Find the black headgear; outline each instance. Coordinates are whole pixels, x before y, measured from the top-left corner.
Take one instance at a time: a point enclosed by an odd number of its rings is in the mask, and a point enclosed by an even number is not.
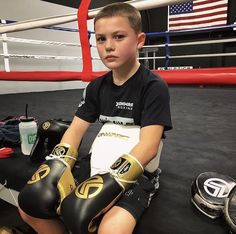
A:
[[[192,197],[191,200],[198,210],[209,217],[213,219],[220,217],[223,213],[224,204],[227,197],[232,189],[236,184],[235,180],[228,176],[215,172],[204,172],[197,176],[195,180],[193,181],[191,189],[192,193]]]

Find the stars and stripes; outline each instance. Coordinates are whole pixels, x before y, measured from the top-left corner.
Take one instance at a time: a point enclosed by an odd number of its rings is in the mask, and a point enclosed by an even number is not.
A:
[[[228,0],[196,0],[192,1],[189,1],[169,6],[169,10],[168,25],[169,31],[180,30],[199,28],[205,27],[220,26],[227,24],[227,18]]]

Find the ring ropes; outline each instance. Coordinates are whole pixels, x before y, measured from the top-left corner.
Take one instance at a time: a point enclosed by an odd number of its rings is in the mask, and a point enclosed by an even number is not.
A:
[[[78,80],[89,81],[105,73],[105,71],[101,71],[95,72],[92,71],[92,61],[89,42],[88,36],[87,23],[87,19],[89,18],[88,9],[90,1],[82,0],[79,8],[77,14],[78,23],[80,30],[80,37],[82,52],[83,68],[82,72],[48,72],[44,71],[38,72],[20,72],[0,72],[0,79],[5,80],[27,80],[38,81],[36,80],[53,81]],[[157,71],[152,71],[160,75],[170,84],[213,84],[236,85],[236,67],[230,67],[226,68],[219,68],[183,70],[163,70]],[[131,2],[136,2],[134,1],[128,1]]]

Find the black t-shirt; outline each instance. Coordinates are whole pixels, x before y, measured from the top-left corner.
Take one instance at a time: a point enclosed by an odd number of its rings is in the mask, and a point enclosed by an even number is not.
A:
[[[163,80],[142,65],[141,64],[136,73],[122,85],[118,86],[113,83],[112,72],[111,71],[89,83],[84,91],[82,99],[75,115],[88,122],[94,122],[98,119],[101,123],[110,122],[126,125],[138,125],[142,127],[150,125],[163,125],[165,130],[168,130],[172,128],[170,109],[170,99],[167,85],[164,80]]]

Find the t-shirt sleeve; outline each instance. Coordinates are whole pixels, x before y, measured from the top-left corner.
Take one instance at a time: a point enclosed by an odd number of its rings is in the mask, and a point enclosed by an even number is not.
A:
[[[172,125],[170,107],[170,99],[168,87],[166,83],[162,80],[153,80],[153,81],[149,83],[145,90],[143,97],[143,109],[141,115],[141,127],[147,126],[150,125],[160,125],[164,126],[164,131],[172,129]]]
[[[91,82],[84,90],[83,95],[80,102],[78,106],[78,108],[75,114],[78,117],[86,121],[91,123],[95,122],[98,117],[98,101],[97,92],[94,84]]]

